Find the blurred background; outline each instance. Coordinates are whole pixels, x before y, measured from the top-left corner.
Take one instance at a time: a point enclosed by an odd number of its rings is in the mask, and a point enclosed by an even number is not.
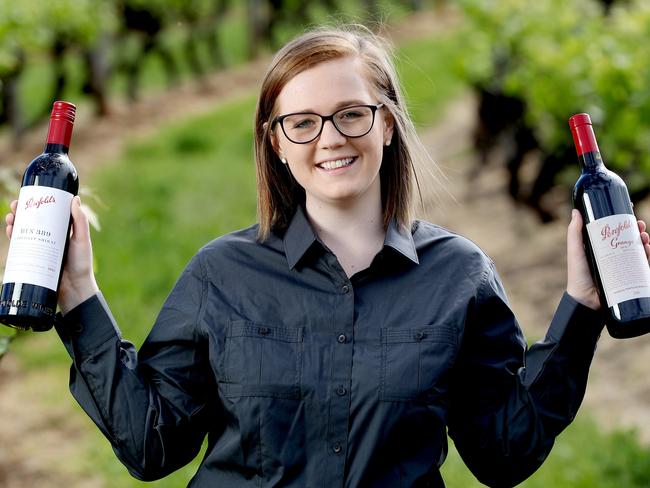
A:
[[[590,112],[605,162],[628,182],[638,216],[650,220],[650,62],[650,1],[641,0],[246,0],[0,0],[0,181],[5,212],[18,191],[23,169],[42,150],[52,101],[65,98],[78,106],[70,154],[80,174],[82,200],[92,217],[97,279],[127,339],[141,345],[170,288],[191,256],[210,239],[255,222],[255,180],[252,153],[252,120],[260,79],[274,49],[312,24],[361,22],[391,38],[412,115],[424,142],[446,176],[438,188],[424,189],[422,216],[474,240],[494,259],[529,342],[542,339],[565,285],[565,238],[571,205],[570,190],[579,173],[567,121],[576,112]],[[0,488],[90,488],[146,486],[128,476],[108,444],[67,392],[69,360],[55,333],[17,333],[3,326],[0,331]],[[604,331],[594,360],[585,404],[573,425],[562,434],[545,465],[522,487],[650,487],[650,384],[646,373],[650,358],[650,337],[613,341]],[[443,472],[449,487],[479,487],[451,446]],[[185,488],[197,462],[148,487]],[[6,257],[7,238],[0,240],[0,259]]]

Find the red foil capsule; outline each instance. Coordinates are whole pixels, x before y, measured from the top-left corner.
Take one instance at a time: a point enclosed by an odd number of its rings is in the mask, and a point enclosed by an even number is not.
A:
[[[587,113],[582,113],[571,116],[569,120],[569,124],[572,134],[578,157],[586,153],[595,152],[599,153],[600,152],[597,144],[590,117]]]
[[[75,121],[76,109],[75,105],[69,102],[63,101],[54,102],[50,118],[50,122],[47,139],[47,144],[58,144],[69,147],[71,139],[74,121]]]

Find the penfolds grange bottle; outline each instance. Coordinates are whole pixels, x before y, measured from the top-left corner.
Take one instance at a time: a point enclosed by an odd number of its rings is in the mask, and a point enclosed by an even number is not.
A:
[[[68,157],[68,153],[76,111],[74,104],[57,100],[53,105],[44,152],[30,163],[24,173],[16,211],[14,225],[6,262],[2,287],[0,294],[0,323],[23,330],[46,331],[53,326],[57,303],[57,292],[60,282],[65,254],[67,250],[71,221],[71,205],[73,197],[77,194],[79,185],[77,171]]]
[[[620,177],[605,167],[601,157],[589,115],[582,113],[570,117],[569,122],[582,171],[573,191],[573,204],[581,213],[584,221],[583,234],[586,252],[594,280],[597,284],[608,331],[611,336],[617,338],[630,338],[650,332],[650,270],[626,185]]]

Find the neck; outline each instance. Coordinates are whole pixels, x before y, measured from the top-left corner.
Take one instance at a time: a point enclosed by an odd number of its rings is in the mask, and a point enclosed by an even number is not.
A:
[[[368,267],[377,253],[383,246],[385,235],[380,192],[375,198],[367,198],[348,204],[344,203],[333,205],[307,198],[306,205],[307,215],[321,241],[336,255],[339,262],[348,276]]]

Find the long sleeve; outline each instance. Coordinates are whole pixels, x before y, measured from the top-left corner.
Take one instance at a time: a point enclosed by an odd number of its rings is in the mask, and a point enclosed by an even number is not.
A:
[[[464,461],[481,482],[494,487],[513,486],[530,476],[542,463],[549,453],[556,437],[574,418],[584,396],[589,368],[603,323],[598,313],[579,304],[566,294],[562,298],[545,338],[528,349],[522,333],[510,309],[497,273],[491,263],[483,275],[480,287],[468,312],[461,349],[455,370],[450,409],[449,433]]]
[[[72,359],[70,386],[72,394],[112,444],[117,455],[134,477],[144,480],[160,478],[186,464],[197,455],[207,430],[205,414],[210,400],[209,393],[215,390],[208,363],[208,352],[198,328],[205,297],[205,282],[202,278],[201,265],[198,256],[186,268],[165,303],[150,334],[137,354],[132,344],[122,339],[120,332],[101,294],[95,295],[67,314],[57,323],[57,330]]]

